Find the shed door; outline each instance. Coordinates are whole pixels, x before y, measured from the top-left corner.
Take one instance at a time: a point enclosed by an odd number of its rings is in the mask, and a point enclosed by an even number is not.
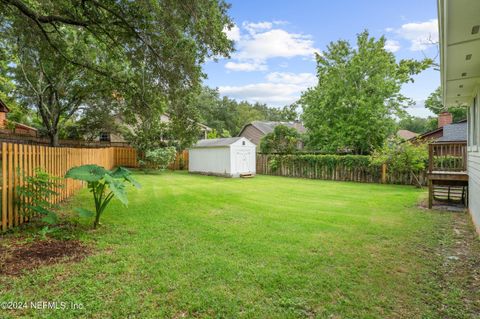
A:
[[[251,151],[249,150],[237,150],[236,154],[236,158],[237,164],[236,166],[239,173],[248,173],[250,172],[249,167],[249,159],[251,155]]]

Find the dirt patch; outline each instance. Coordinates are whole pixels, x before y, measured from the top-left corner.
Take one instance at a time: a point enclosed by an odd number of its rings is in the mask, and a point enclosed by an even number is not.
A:
[[[78,262],[90,254],[91,250],[88,246],[77,240],[39,240],[28,243],[21,243],[17,241],[12,241],[5,245],[0,247],[0,275],[20,276],[23,272],[36,269],[43,266],[63,262]]]

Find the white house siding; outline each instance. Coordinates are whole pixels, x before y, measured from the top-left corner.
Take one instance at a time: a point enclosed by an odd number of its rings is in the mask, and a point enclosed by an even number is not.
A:
[[[473,100],[469,110],[469,130],[468,161],[469,187],[469,209],[478,232],[480,233],[480,103],[479,98],[480,87],[477,87],[476,93],[477,99],[476,98],[477,105],[476,110],[476,114],[473,114]],[[475,134],[476,136],[476,144],[473,143]]]
[[[219,147],[217,148],[196,148],[190,149],[189,154],[189,171],[193,172],[212,173],[222,175],[228,175],[231,173],[230,168],[230,147]]]
[[[480,156],[479,152],[470,152],[468,156],[469,183],[469,208],[474,222],[477,228],[477,230],[480,234]]]
[[[469,109],[468,126],[469,126],[467,167],[469,178],[469,210],[476,227],[480,234],[480,100],[480,32],[478,32],[480,5],[480,0],[437,0],[438,4],[439,37],[440,47],[440,71],[444,105],[448,106],[463,105],[468,105]],[[476,114],[472,114],[475,97],[477,106]]]

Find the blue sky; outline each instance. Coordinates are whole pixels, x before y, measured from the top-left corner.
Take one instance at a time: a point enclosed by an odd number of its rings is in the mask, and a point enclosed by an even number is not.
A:
[[[305,89],[316,84],[314,52],[325,50],[329,42],[344,39],[354,43],[356,34],[367,28],[374,37],[385,35],[387,39],[387,49],[393,52],[398,59],[411,58],[435,57],[437,53],[436,47],[428,42],[438,41],[436,0],[404,0],[400,1],[386,0],[274,0],[232,0],[230,14],[236,26],[226,34],[234,40],[237,51],[233,54],[231,59],[223,59],[217,62],[211,61],[207,62],[204,69],[209,78],[204,83],[211,87],[218,87],[221,94],[239,100],[256,101],[279,107],[295,101]],[[405,95],[417,101],[417,105],[408,110],[411,114],[424,117],[430,114],[423,106],[423,102],[440,83],[440,76],[438,71],[430,69],[415,77],[415,83],[405,85],[402,90]]]

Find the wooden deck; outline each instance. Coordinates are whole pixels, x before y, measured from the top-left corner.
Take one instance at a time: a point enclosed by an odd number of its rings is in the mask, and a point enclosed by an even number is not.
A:
[[[432,208],[434,199],[449,200],[455,197],[457,200],[460,194],[460,201],[467,205],[468,187],[468,174],[466,168],[466,142],[458,142],[456,143],[433,143],[429,145],[429,170],[428,174],[429,196],[428,207]]]

